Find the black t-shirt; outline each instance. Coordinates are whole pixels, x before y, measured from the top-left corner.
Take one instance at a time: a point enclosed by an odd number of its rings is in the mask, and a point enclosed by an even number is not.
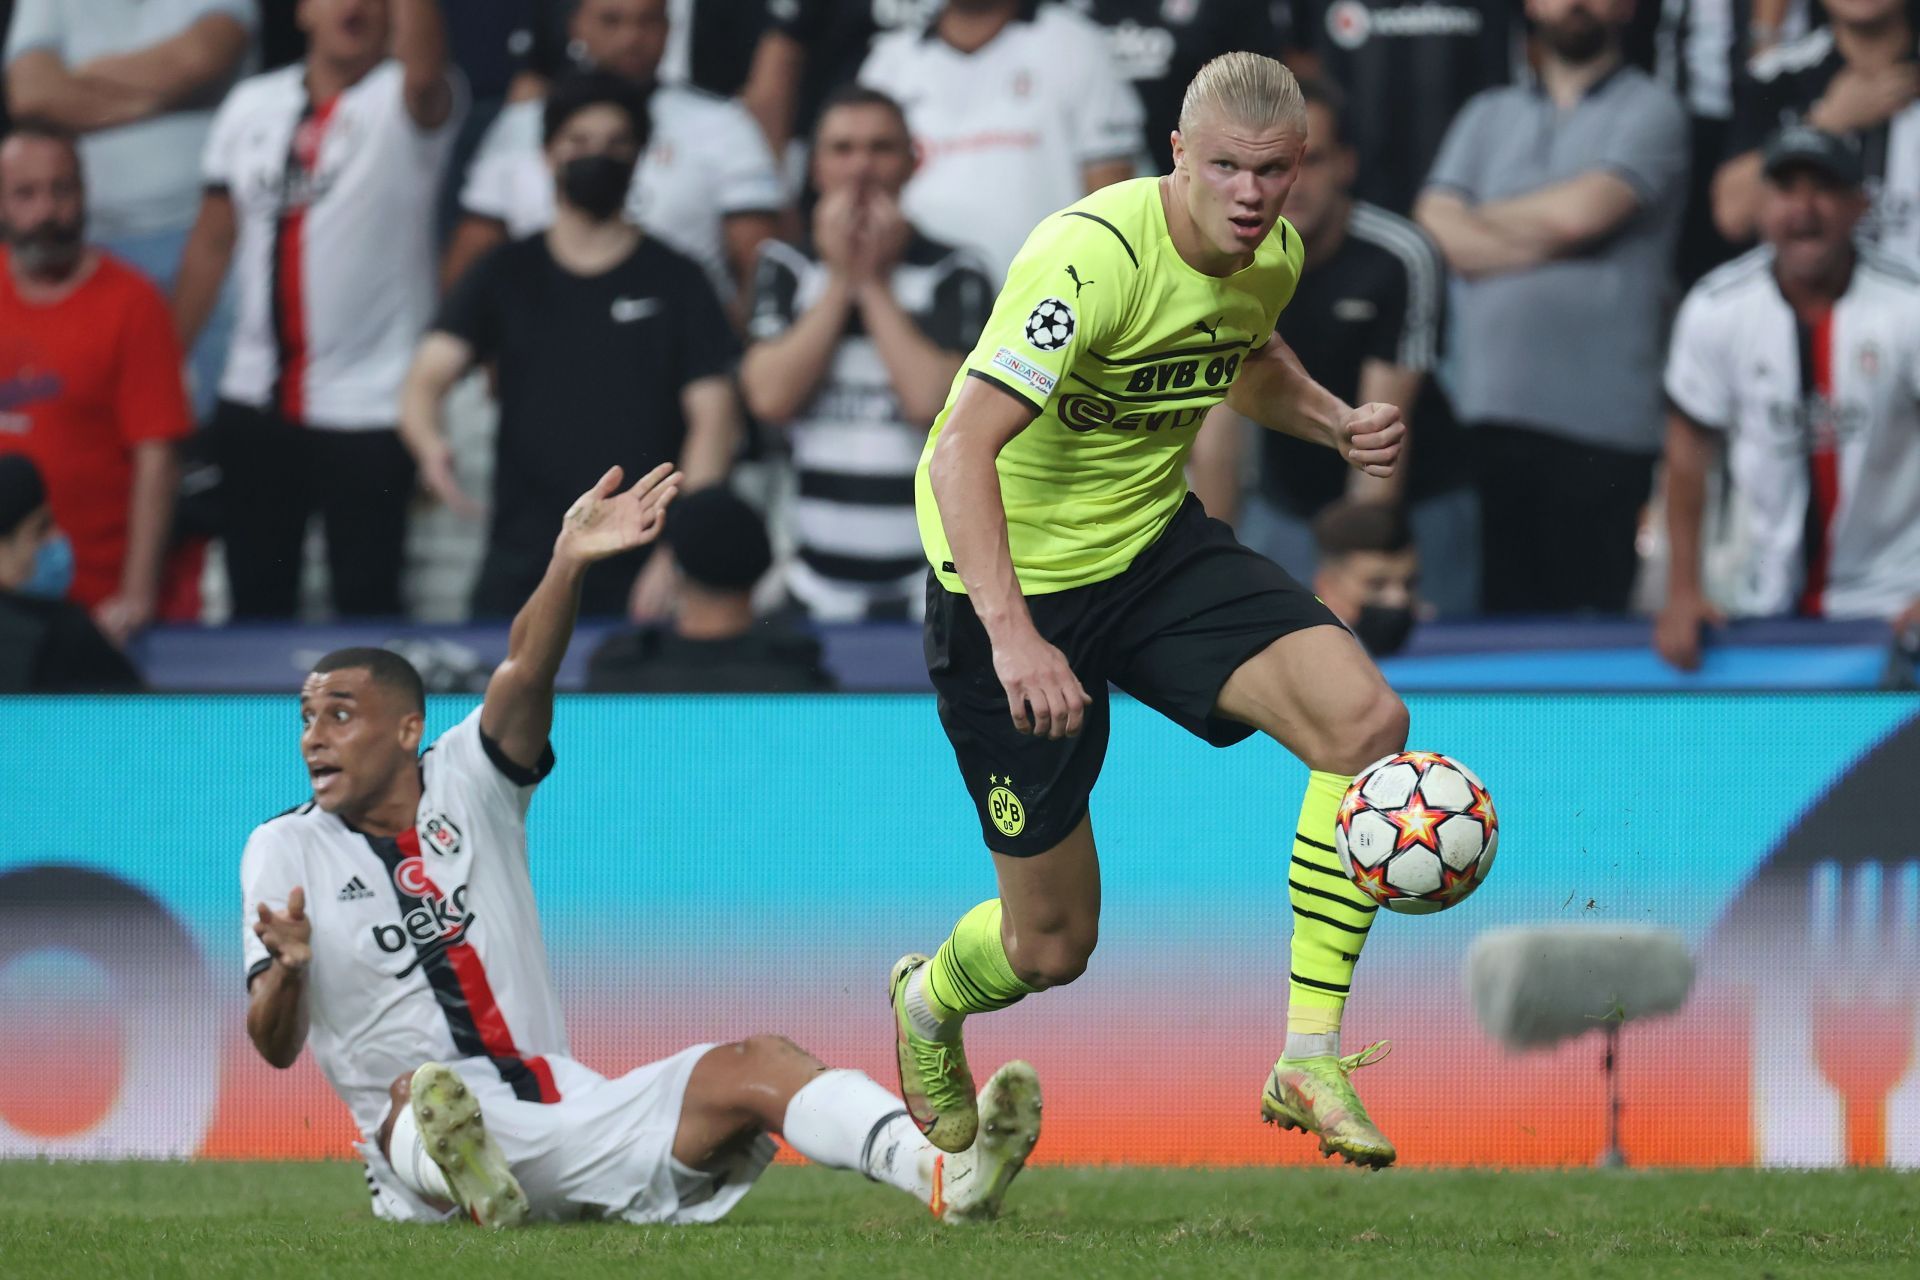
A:
[[[476,263],[446,298],[433,327],[471,343],[479,362],[495,364],[500,410],[493,490],[492,551],[548,548],[568,507],[614,463],[623,467],[629,481],[680,455],[686,429],[679,398],[684,387],[697,379],[728,374],[738,356],[736,339],[704,273],[697,264],[652,239],[643,240],[625,261],[598,276],[582,277],[565,270],[554,260],[542,235],[504,245]]]
[[[743,635],[734,638],[698,640],[685,638],[662,626],[619,632],[607,638],[590,658],[586,688],[593,692],[723,693],[829,692],[837,685],[823,665],[820,644],[815,637],[774,620],[763,620]]]
[[[1241,49],[1279,57],[1281,42],[1272,0],[1066,0],[1068,4],[1109,31],[1109,47],[1118,71],[1132,83],[1144,106],[1150,152],[1161,172],[1171,168],[1170,133],[1176,126],[1184,90],[1200,67],[1217,55]]]
[[[1441,348],[1446,276],[1438,251],[1413,223],[1370,206],[1357,203],[1342,243],[1326,261],[1309,264],[1276,329],[1315,379],[1349,403],[1357,403],[1362,366],[1369,359],[1428,373],[1410,416],[1415,440],[1407,496],[1415,499],[1465,482],[1465,470],[1450,408],[1431,375]],[[1307,518],[1345,493],[1351,468],[1332,450],[1275,432],[1262,432],[1261,490],[1268,499],[1288,511]]]
[[[143,681],[128,659],[101,634],[84,610],[68,602],[24,595],[0,589],[0,693],[31,692],[61,693],[132,692],[144,689]]]
[[[795,138],[809,138],[823,102],[837,88],[855,81],[876,36],[903,27],[922,27],[934,20],[944,0],[766,0],[767,27],[791,38],[804,47],[806,56],[792,128]]]
[[[1358,155],[1355,196],[1397,213],[1409,213],[1454,115],[1477,91],[1511,82],[1520,57],[1522,24],[1519,3],[1510,0],[1291,0],[1294,43],[1317,54],[1328,77],[1342,86],[1348,103],[1342,130]]]

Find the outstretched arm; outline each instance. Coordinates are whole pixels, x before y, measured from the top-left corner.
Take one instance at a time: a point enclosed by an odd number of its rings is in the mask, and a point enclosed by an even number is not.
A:
[[[258,918],[252,929],[266,949],[272,962],[250,981],[246,1026],[251,1043],[269,1064],[281,1070],[294,1065],[309,1033],[309,1014],[305,997],[307,972],[311,959],[311,923],[306,916],[303,888],[295,887],[289,893],[285,910],[275,910],[264,903],[257,904]]]
[[[582,579],[591,563],[651,543],[660,531],[666,510],[682,480],[671,464],[662,464],[621,493],[622,469],[615,466],[568,510],[545,576],[511,626],[508,655],[490,678],[481,713],[481,730],[514,763],[530,769],[538,767],[551,729],[555,680],[575,627]]]

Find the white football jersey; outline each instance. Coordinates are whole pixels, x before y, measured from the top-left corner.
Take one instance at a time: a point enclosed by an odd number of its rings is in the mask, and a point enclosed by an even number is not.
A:
[[[1920,596],[1920,277],[1903,264],[1871,252],[1861,254],[1846,292],[1820,324],[1803,324],[1782,296],[1772,273],[1772,250],[1762,246],[1706,276],[1686,297],[1675,322],[1665,380],[1667,396],[1679,410],[1704,427],[1726,433],[1736,536],[1750,549],[1732,609],[1751,616],[1802,612],[1833,617],[1888,618]]]
[[[398,397],[414,348],[435,307],[434,200],[456,131],[459,112],[437,129],[423,132],[406,111],[401,63],[389,59],[325,105],[309,98],[301,63],[245,80],[228,95],[216,117],[202,164],[205,183],[231,194],[239,230],[232,267],[238,279],[239,309],[220,392],[226,398],[313,426],[335,429],[393,428],[399,416]]]
[[[553,1074],[541,1055],[568,1055],[568,1040],[548,966],[529,874],[525,818],[535,785],[553,765],[550,751],[538,770],[523,771],[483,738],[479,708],[437,739],[419,761],[424,787],[414,828],[390,839],[363,834],[310,801],[255,828],[243,854],[244,939],[248,984],[272,962],[252,928],[259,902],[283,910],[291,889],[302,886],[313,931],[309,977],[310,1047],[321,1069],[369,1138],[385,1117],[391,1080],[429,1060],[487,1057],[514,1094],[530,1101],[558,1101]]]
[[[648,97],[653,134],[628,196],[627,218],[704,267],[722,299],[737,293],[726,251],[723,220],[736,214],[776,212],[787,203],[770,149],[754,120],[739,104],[691,87],[660,86]],[[544,103],[535,99],[505,106],[483,140],[470,169],[460,200],[465,211],[499,220],[516,239],[545,230],[555,213],[554,179],[542,149]]]
[[[1016,20],[972,54],[960,52],[928,28],[898,29],[876,39],[858,79],[896,99],[905,110],[921,164],[903,193],[902,208],[909,220],[935,240],[975,250],[999,281],[1037,222],[1085,195],[1083,168],[1098,162],[1145,158],[1144,115],[1137,95],[1112,62],[1106,32],[1073,11],[1046,5],[1031,21]]]

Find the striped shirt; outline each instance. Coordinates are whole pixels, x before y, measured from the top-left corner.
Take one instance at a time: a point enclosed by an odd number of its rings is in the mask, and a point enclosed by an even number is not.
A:
[[[1689,294],[1676,317],[1664,385],[1670,401],[1688,420],[1725,436],[1735,538],[1746,554],[1726,602],[1738,614],[1890,618],[1920,595],[1920,274],[1885,255],[1862,253],[1845,292],[1825,315],[1809,322],[1787,304],[1775,280],[1772,249],[1762,246],[1709,274]]]
[[[914,475],[930,423],[908,420],[879,349],[865,333],[856,310],[813,394],[788,426],[799,488],[792,521],[799,555],[789,574],[790,590],[817,620],[847,621],[879,616],[908,616],[919,604],[926,567],[914,511]],[[959,357],[973,345],[993,304],[994,290],[982,266],[969,254],[915,234],[891,279],[894,297],[931,342]],[[772,241],[763,246],[755,278],[749,342],[776,338],[821,298],[830,274],[808,246]]]

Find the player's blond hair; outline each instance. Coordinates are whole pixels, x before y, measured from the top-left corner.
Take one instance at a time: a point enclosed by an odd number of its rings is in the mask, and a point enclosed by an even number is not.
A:
[[[1185,91],[1177,125],[1183,134],[1205,119],[1242,126],[1260,132],[1283,128],[1305,129],[1306,109],[1301,87],[1293,73],[1278,60],[1251,52],[1237,51],[1215,57],[1200,68]]]

